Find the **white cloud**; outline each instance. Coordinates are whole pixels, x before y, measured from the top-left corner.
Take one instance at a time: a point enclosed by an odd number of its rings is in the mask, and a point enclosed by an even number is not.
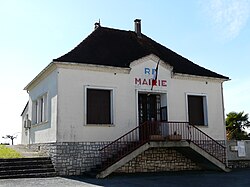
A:
[[[223,39],[224,40],[230,40],[238,36],[238,35],[242,29],[243,29],[247,22],[250,15],[250,0],[212,0],[208,1],[202,1],[202,4],[215,30],[219,33],[219,37]]]

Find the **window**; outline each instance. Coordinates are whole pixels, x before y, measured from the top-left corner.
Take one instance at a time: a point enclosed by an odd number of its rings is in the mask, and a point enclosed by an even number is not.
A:
[[[86,106],[87,114],[87,121],[86,119],[87,124],[112,124],[112,104],[111,106],[112,100],[112,90],[97,89],[87,88],[87,98],[86,96],[87,102],[87,108]]]
[[[35,124],[39,123],[39,119],[38,121],[39,117],[38,119],[39,115],[39,109],[38,100],[36,100],[35,103]]]
[[[206,96],[196,95],[189,95],[187,96],[188,104],[188,114],[189,122],[193,125],[208,125],[207,118],[207,111]]]
[[[38,98],[37,100],[33,101],[33,107],[34,111],[33,116],[33,124],[38,124],[44,122],[48,121],[47,120],[47,94],[44,94],[44,95]]]

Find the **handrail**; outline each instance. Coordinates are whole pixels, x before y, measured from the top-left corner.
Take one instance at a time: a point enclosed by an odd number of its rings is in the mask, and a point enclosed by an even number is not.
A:
[[[131,130],[122,136],[118,138],[109,144],[100,149],[99,152],[102,161],[101,164],[101,168],[104,169],[130,153],[135,150],[142,145],[149,141],[149,137],[144,135],[143,136],[142,130],[147,128],[149,126],[147,121]]]
[[[188,125],[190,125],[201,133],[208,137],[209,138],[214,142],[220,146],[224,147],[225,149],[225,146],[220,143],[219,142],[215,140],[211,137],[205,133],[195,126],[191,124]]]
[[[168,134],[168,137],[171,138],[171,135],[177,134],[175,135],[180,139],[190,141],[205,151],[212,156],[225,164],[227,159],[225,158],[226,152],[226,147],[211,137],[195,126],[187,122],[179,123],[160,122],[156,122],[161,125],[161,131],[166,133],[167,130]]]
[[[189,127],[193,128],[195,132],[191,133],[195,137],[190,137],[190,140],[199,147],[201,148],[212,156],[220,161],[225,164],[226,162],[226,147],[211,137],[195,126],[191,124],[189,124]],[[199,134],[195,133],[198,132]]]
[[[143,126],[148,123],[147,121],[142,124],[136,127],[128,132],[122,136],[118,138],[112,142],[100,149],[99,151],[101,151],[110,146],[113,144],[115,144],[115,142],[117,142],[122,139],[129,134],[139,128]]]
[[[153,140],[152,137],[163,138],[159,140],[185,140],[189,141],[193,143],[205,151],[212,156],[225,164],[226,160],[225,156],[226,152],[225,146],[221,144],[195,126],[187,122],[165,122],[151,121],[147,121],[131,130],[125,134],[99,150],[100,157],[101,161],[100,166],[102,170],[106,169],[108,167],[146,143]]]
[[[159,121],[149,122],[151,121],[147,121],[143,123],[136,127],[120,137],[115,140],[107,145],[100,149],[99,151],[101,151],[107,147],[115,143],[116,142],[117,142],[129,134],[137,129],[141,128],[146,125],[150,125],[152,123],[159,123]],[[169,121],[166,123],[183,123],[185,124],[189,122],[181,122]],[[160,123],[162,123],[161,121]]]

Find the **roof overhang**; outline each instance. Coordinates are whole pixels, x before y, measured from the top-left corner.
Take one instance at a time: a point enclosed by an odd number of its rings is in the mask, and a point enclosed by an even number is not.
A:
[[[22,117],[24,113],[28,106],[29,102],[30,101],[28,101],[25,106],[21,114]]]
[[[194,80],[207,81],[222,82],[228,81],[231,79],[221,78],[214,77],[204,76],[193,75],[187,74],[177,73],[173,73],[173,74],[172,78],[179,79],[185,79]]]
[[[119,67],[103,65],[90,64],[86,63],[82,63],[66,62],[54,61],[53,63],[58,67],[64,68],[67,69],[75,69],[82,70],[97,71],[104,72],[119,73],[123,73],[128,74],[130,72],[131,68],[123,67]]]
[[[56,69],[56,65],[52,62],[42,70],[29,84],[28,82],[28,85],[23,89],[28,91],[30,90],[34,87],[42,80],[50,74],[50,73]]]
[[[36,86],[39,82],[45,78],[52,72],[57,68],[72,69],[84,70],[91,71],[107,72],[116,73],[120,73],[129,74],[131,68],[118,67],[101,65],[77,63],[71,62],[65,62],[53,61],[39,73],[39,74],[23,89],[29,91]]]

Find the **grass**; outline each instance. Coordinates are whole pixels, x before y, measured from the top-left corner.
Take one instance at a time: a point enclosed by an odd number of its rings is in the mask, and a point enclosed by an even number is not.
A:
[[[9,158],[21,158],[22,156],[21,154],[14,150],[5,146],[6,145],[0,145],[0,158],[8,159]]]

